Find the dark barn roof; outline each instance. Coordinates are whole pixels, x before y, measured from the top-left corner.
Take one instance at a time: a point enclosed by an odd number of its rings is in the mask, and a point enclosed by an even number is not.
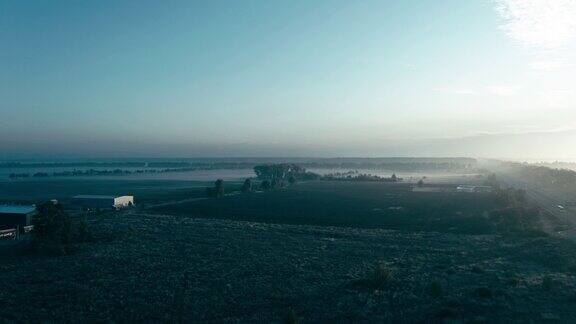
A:
[[[0,214],[28,214],[33,212],[37,209],[36,208],[35,206],[30,206],[10,205],[0,205]]]

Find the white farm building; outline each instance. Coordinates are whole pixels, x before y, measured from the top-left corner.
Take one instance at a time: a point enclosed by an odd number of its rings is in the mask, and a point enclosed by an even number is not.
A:
[[[134,204],[134,196],[118,196],[96,195],[78,195],[73,197],[73,203],[81,207],[89,209],[118,209],[130,206]]]

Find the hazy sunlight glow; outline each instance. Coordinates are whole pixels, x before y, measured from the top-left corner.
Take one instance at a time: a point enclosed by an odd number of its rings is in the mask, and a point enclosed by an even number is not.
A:
[[[576,0],[496,0],[498,11],[505,21],[501,27],[506,33],[510,37],[519,43],[529,46],[547,49],[552,49],[565,46],[576,37]]]

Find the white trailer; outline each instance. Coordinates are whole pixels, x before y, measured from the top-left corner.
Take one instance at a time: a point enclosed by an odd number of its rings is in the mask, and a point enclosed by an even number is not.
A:
[[[133,196],[118,196],[96,195],[80,195],[73,197],[74,204],[87,209],[119,209],[123,208],[128,207],[134,204],[134,200]]]

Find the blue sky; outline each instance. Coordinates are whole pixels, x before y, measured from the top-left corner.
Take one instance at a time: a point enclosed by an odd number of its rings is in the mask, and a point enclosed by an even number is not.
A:
[[[0,3],[0,143],[5,156],[15,155],[160,155],[183,156],[214,155],[361,155],[416,154],[409,149],[393,150],[399,146],[413,147],[431,140],[454,141],[468,137],[531,133],[571,132],[576,125],[576,49],[576,2],[572,0],[545,1],[541,0],[401,1],[4,1]]]

